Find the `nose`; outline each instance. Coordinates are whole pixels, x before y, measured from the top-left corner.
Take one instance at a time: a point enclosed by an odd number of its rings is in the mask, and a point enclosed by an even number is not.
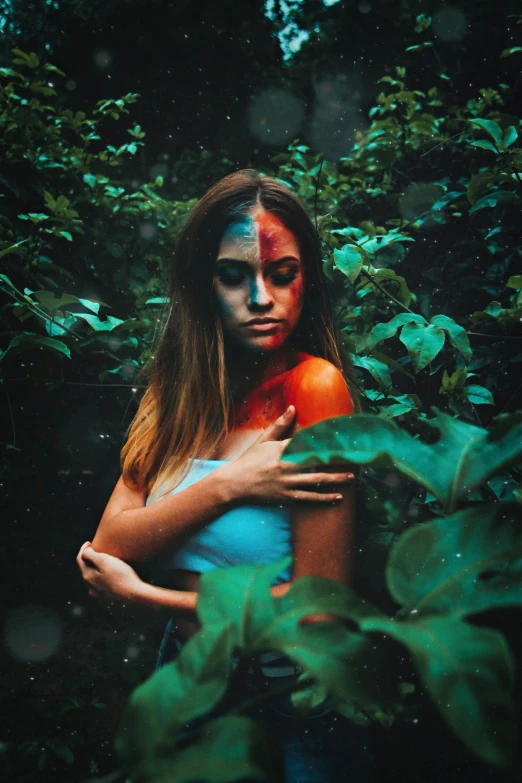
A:
[[[262,308],[272,307],[273,305],[272,297],[262,276],[261,275],[256,278],[252,279],[249,286],[249,306],[261,307]]]

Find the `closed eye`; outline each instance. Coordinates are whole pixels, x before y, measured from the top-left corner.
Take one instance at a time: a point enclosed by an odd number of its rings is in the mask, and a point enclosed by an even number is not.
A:
[[[217,275],[217,279],[225,285],[231,286],[235,286],[240,284],[244,281],[245,277],[244,275],[231,274],[227,273],[221,273]],[[275,274],[271,276],[271,280],[277,285],[286,285],[295,279],[296,275],[295,273],[290,273],[288,274]]]

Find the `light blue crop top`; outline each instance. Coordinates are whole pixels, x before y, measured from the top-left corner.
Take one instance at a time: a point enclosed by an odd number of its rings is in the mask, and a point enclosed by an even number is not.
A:
[[[160,570],[184,569],[203,573],[213,569],[242,564],[268,564],[286,556],[292,555],[292,551],[289,509],[272,506],[243,505],[225,513],[188,538],[184,544],[173,551],[167,551],[158,558],[157,565]],[[196,458],[188,474],[178,486],[162,497],[170,496],[195,483],[229,460],[203,460]],[[289,581],[291,577],[290,566],[279,574],[273,584]],[[149,495],[146,500],[146,506],[157,501]]]

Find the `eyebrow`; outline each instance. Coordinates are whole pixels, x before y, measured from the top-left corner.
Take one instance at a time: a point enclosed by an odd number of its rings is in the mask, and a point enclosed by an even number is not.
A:
[[[286,256],[277,260],[266,262],[265,266],[272,266],[281,265],[288,262],[294,262],[299,264],[299,259],[293,256]],[[249,262],[242,260],[230,258],[220,258],[216,260],[216,264],[233,264],[245,266],[250,266]]]

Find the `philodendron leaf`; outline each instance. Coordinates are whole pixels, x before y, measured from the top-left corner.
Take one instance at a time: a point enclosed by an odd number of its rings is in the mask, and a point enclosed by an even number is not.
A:
[[[453,511],[457,503],[467,492],[483,483],[522,455],[522,424],[515,415],[504,423],[498,438],[492,439],[486,430],[453,418],[434,409],[441,437],[434,443],[429,445],[409,435],[391,420],[369,414],[355,414],[327,419],[298,432],[285,449],[282,460],[305,466],[316,464],[345,462],[359,464],[390,464],[425,487],[437,497],[449,513]]]
[[[401,700],[396,683],[398,678],[391,676],[375,647],[367,638],[353,630],[349,630],[335,621],[301,624],[303,620],[311,615],[329,614],[349,620],[356,624],[363,618],[381,615],[380,611],[359,597],[348,587],[336,581],[318,577],[306,576],[298,579],[293,583],[288,593],[275,601],[275,619],[264,630],[258,641],[259,649],[279,650],[293,659],[328,692],[348,702],[363,705],[388,705]]]
[[[479,505],[458,512],[453,515],[415,526],[404,533],[391,551],[386,570],[387,585],[394,599],[404,606],[404,611],[415,615],[439,613],[461,616],[502,607],[516,606],[522,608],[522,522],[519,508],[505,504]]]
[[[515,752],[516,722],[512,697],[513,679],[513,663],[507,643],[502,634],[487,628],[474,626],[455,617],[441,616],[429,616],[410,622],[397,621],[391,618],[369,618],[361,623],[362,630],[386,634],[405,645],[410,651],[422,682],[437,708],[459,739],[485,761],[497,765],[511,764]]]
[[[419,371],[426,367],[437,355],[443,347],[445,338],[445,333],[440,327],[433,324],[425,326],[414,321],[410,321],[403,326],[400,336],[400,339],[406,347],[410,356],[415,371]]]
[[[290,621],[267,631],[265,638],[270,648],[279,650],[292,659],[330,695],[360,707],[388,707],[402,701],[397,687],[398,673],[393,671],[394,656],[383,656],[374,641],[366,635],[349,630],[336,622],[316,622],[303,626]]]
[[[175,660],[163,666],[133,692],[125,708],[115,740],[115,747],[124,767],[135,781],[153,781],[158,760],[174,753],[176,734],[186,723],[207,713],[219,702],[227,689],[234,638],[232,626],[213,625],[195,634],[186,642]]]
[[[201,728],[194,740],[187,748],[177,749],[174,744],[159,754],[150,766],[147,776],[134,779],[139,783],[201,783],[232,783],[236,781],[269,781],[269,783],[284,783],[285,779],[283,752],[279,743],[275,739],[273,734],[260,721],[237,715],[229,715],[213,720]]]
[[[222,625],[231,624],[234,636],[234,644],[244,651],[250,651],[255,649],[257,638],[262,634],[263,629],[275,619],[274,599],[270,592],[270,587],[283,570],[290,566],[292,561],[291,557],[286,557],[268,565],[243,565],[209,571],[201,576],[197,606],[197,614],[200,621],[206,628],[212,625]]]

